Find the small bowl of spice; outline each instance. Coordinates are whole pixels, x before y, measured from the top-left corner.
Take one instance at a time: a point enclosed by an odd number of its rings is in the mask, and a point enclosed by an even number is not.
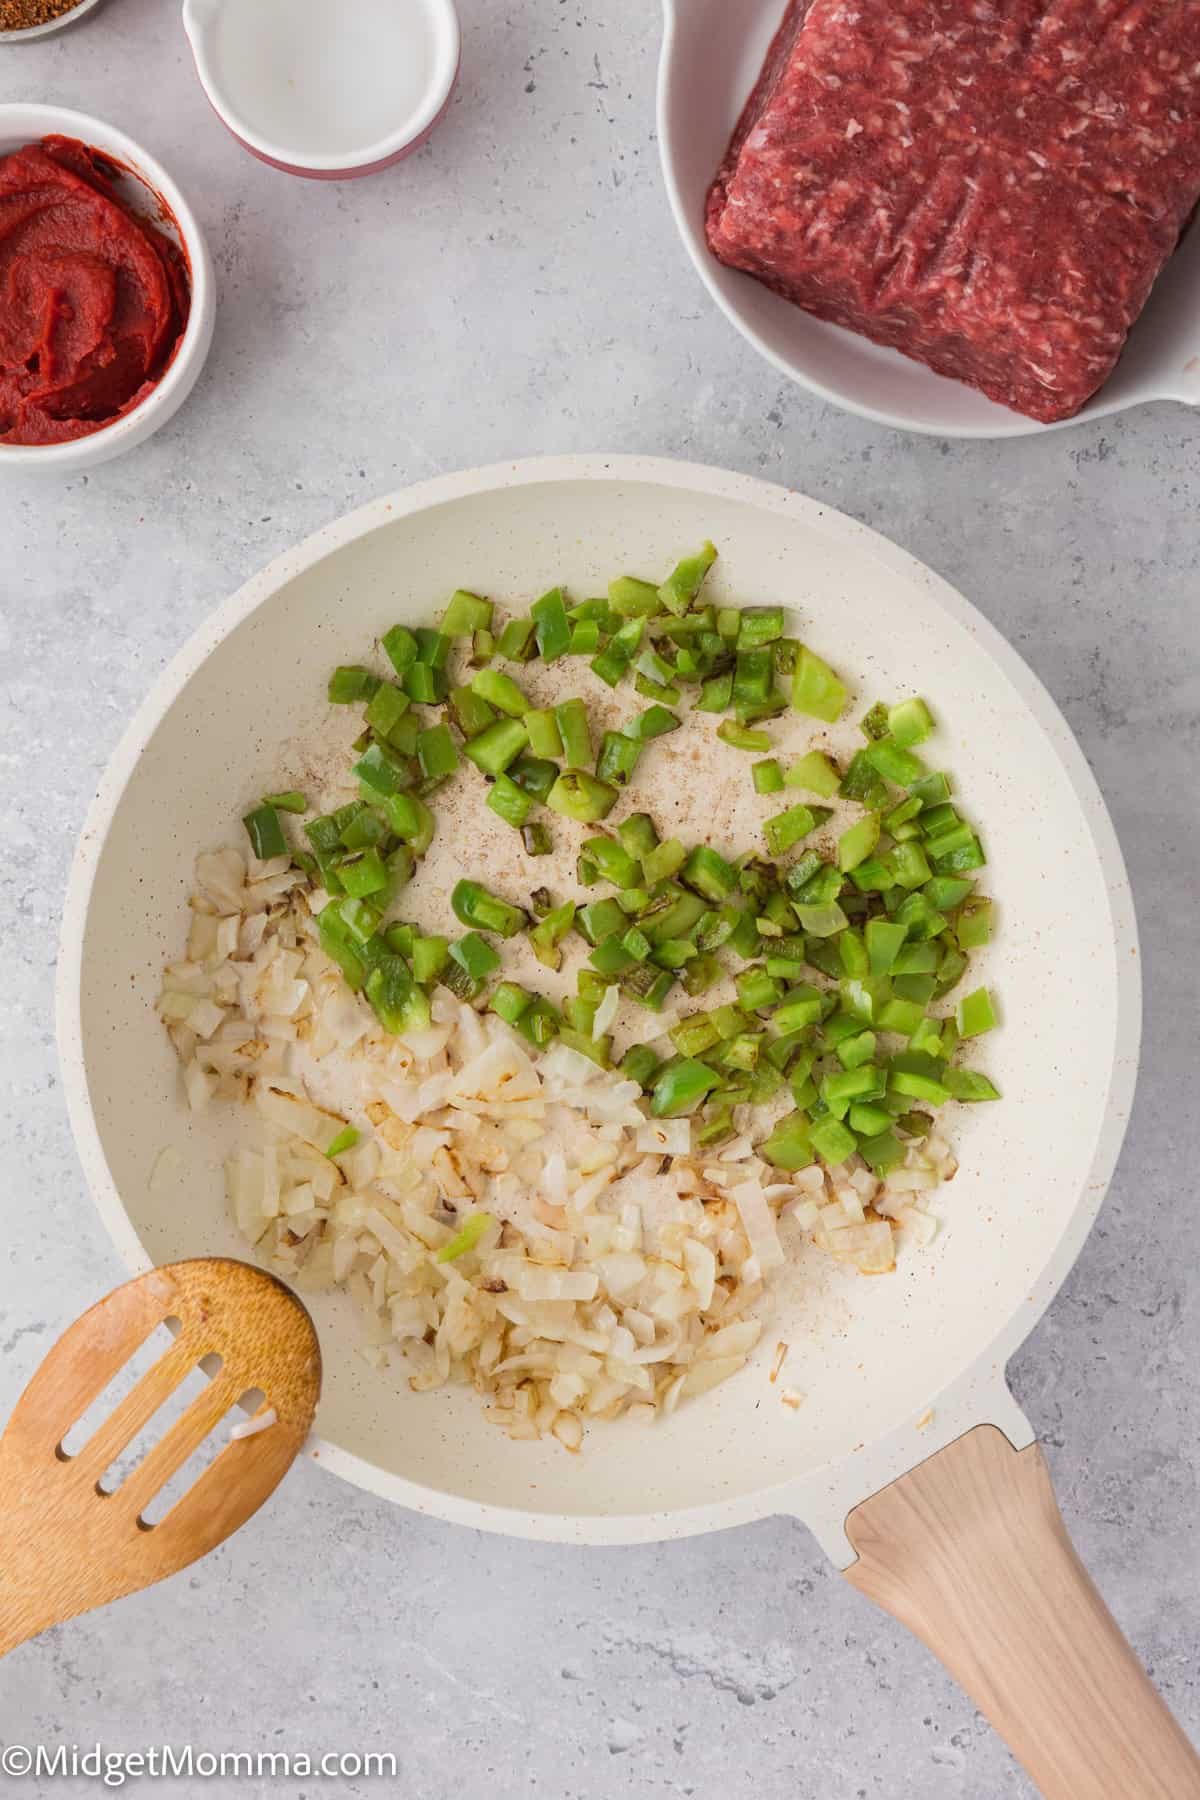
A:
[[[76,22],[100,4],[100,0],[0,0],[0,43],[23,41],[47,36]]]
[[[104,462],[141,443],[173,415],[195,385],[212,342],[216,288],[209,254],[187,201],[163,167],[123,133],[93,117],[59,107],[16,103],[0,106],[0,476],[5,470],[64,474]]]

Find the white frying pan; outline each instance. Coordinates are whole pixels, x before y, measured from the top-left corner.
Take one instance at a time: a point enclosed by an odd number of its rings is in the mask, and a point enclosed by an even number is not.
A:
[[[1140,1030],[1136,931],[1122,859],[1095,783],[1061,716],[1029,670],[978,613],[934,574],[864,527],[795,493],[720,471],[643,458],[560,457],[440,478],[374,503],[289,551],[217,611],[161,677],[112,760],[82,839],[67,894],[59,989],[59,1034],[66,1090],[82,1160],[105,1222],[130,1267],[241,1248],[224,1212],[219,1166],[234,1125],[213,1113],[191,1122],[180,1102],[173,1056],[151,1012],[163,960],[179,954],[195,850],[236,839],[245,804],[278,785],[312,786],[332,751],[323,686],[333,663],[359,658],[393,621],[421,622],[457,584],[522,604],[556,580],[586,594],[619,569],[655,572],[706,535],[718,542],[717,595],[792,608],[794,628],[859,684],[855,699],[922,691],[942,724],[931,749],[985,829],[1002,929],[987,972],[1003,999],[1006,1027],[985,1042],[1003,1105],[960,1109],[952,1127],[963,1168],[940,1204],[946,1228],[931,1250],[906,1255],[894,1277],[867,1280],[806,1253],[780,1286],[760,1358],[738,1377],[648,1431],[593,1428],[582,1455],[506,1440],[465,1390],[418,1396],[356,1355],[357,1323],[340,1295],[314,1304],[328,1375],[312,1454],[331,1470],[401,1504],[476,1526],[562,1542],[627,1543],[705,1531],[784,1511],[805,1519],[839,1567],[927,1638],[1052,1795],[1200,1797],[1199,1769],[1076,1562],[1059,1522],[1032,1430],[1005,1387],[1004,1363],[1040,1316],[1074,1260],[1103,1197],[1129,1113]],[[679,799],[721,844],[745,844],[762,820],[744,758],[734,783],[660,745],[643,766],[653,805]],[[409,907],[432,923],[457,872],[484,867],[497,888],[529,885],[511,834],[483,839],[479,818],[439,836]],[[798,1411],[783,1405],[767,1374],[779,1339],[790,1343],[786,1380],[807,1397]],[[182,1152],[174,1186],[147,1180],[165,1146]]]
[[[658,89],[658,136],[668,196],[683,240],[709,293],[745,338],[783,374],[837,405],[889,426],[946,437],[987,438],[1043,433],[1162,398],[1200,404],[1200,335],[1196,299],[1200,286],[1200,232],[1192,229],[1160,278],[1112,377],[1076,418],[1048,425],[1026,418],[965,386],[849,331],[809,316],[748,276],[721,265],[706,249],[703,226],[705,196],[784,12],[784,0],[663,0],[665,20]]]

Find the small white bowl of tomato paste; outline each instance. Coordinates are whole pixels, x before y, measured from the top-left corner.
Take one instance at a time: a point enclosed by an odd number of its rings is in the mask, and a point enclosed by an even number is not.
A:
[[[215,316],[215,286],[211,260],[190,205],[162,166],[123,132],[89,115],[51,105],[0,104],[0,470],[67,474],[96,466],[140,444],[171,417],[191,392],[209,352]]]

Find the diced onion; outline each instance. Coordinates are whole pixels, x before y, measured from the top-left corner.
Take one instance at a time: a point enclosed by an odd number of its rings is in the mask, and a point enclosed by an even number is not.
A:
[[[872,1275],[893,1267],[896,1243],[928,1242],[938,1229],[920,1197],[957,1168],[948,1144],[934,1133],[881,1183],[856,1153],[839,1168],[770,1169],[756,1154],[760,1109],[737,1105],[732,1139],[693,1159],[693,1121],[650,1118],[639,1084],[559,1040],[536,1050],[505,1022],[435,987],[429,1026],[391,1037],[321,948],[317,917],[323,897],[287,856],[264,863],[224,850],[199,859],[186,956],[166,969],[157,1009],[179,1055],[187,1104],[197,1112],[226,1097],[252,1101],[262,1140],[226,1163],[227,1202],[240,1231],[263,1258],[305,1293],[346,1287],[363,1313],[363,1357],[373,1369],[403,1362],[416,1392],[467,1381],[482,1395],[487,1417],[516,1439],[552,1438],[574,1453],[589,1422],[622,1416],[644,1424],[731,1378],[755,1352],[762,1326],[754,1310],[767,1276],[785,1261],[779,1212],[834,1258]],[[610,982],[593,1017],[593,1041],[606,1038],[619,1016],[620,986]],[[647,1041],[659,1042],[679,1018],[660,1014],[645,1024]],[[173,1172],[163,1152],[149,1178],[155,1191],[167,1191]],[[237,1433],[266,1429],[268,1412]],[[482,1217],[488,1222],[477,1236],[463,1229]]]
[[[751,1180],[728,1189],[729,1196],[737,1206],[753,1254],[764,1273],[781,1265],[785,1259],[778,1232],[776,1218],[765,1198],[761,1182]]]
[[[273,1407],[267,1407],[260,1412],[247,1420],[239,1422],[232,1426],[229,1433],[230,1441],[240,1441],[254,1436],[269,1429],[277,1423],[277,1413]]]
[[[614,984],[607,987],[595,1015],[591,1034],[593,1041],[597,1041],[607,1033],[616,1017],[620,1003],[620,987]]]

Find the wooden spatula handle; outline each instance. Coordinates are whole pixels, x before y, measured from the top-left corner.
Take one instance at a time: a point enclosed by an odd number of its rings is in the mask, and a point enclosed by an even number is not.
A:
[[[845,1528],[859,1559],[845,1573],[856,1587],[912,1630],[933,1651],[981,1709],[1049,1800],[1200,1800],[1200,1759],[1150,1682],[1075,1552],[1059,1512],[1045,1460],[1037,1444],[1017,1453],[996,1427],[980,1426],[853,1510]]]

